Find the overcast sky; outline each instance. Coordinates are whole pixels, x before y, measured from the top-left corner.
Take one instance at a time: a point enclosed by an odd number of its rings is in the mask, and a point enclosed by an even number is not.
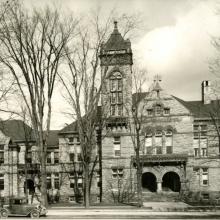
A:
[[[132,45],[134,56],[139,64],[147,68],[151,79],[156,73],[162,76],[162,87],[169,93],[186,100],[201,100],[201,81],[215,78],[209,71],[209,60],[213,57],[215,52],[210,42],[210,36],[220,36],[220,17],[216,13],[218,4],[218,0],[119,0],[112,1],[108,0],[48,0],[48,2],[67,8],[75,13],[86,13],[92,8],[100,6],[106,14],[113,8],[117,9],[119,13],[131,13],[138,12],[142,17],[143,23],[143,27],[141,31],[141,35],[132,41]],[[65,122],[57,119],[62,116],[56,108],[53,120],[53,128],[62,126]],[[26,6],[35,5],[40,6],[44,5],[46,1],[40,0],[36,1],[32,0],[25,0]]]

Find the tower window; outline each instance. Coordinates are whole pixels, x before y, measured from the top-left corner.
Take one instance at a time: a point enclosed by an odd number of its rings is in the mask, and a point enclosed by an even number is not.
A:
[[[120,157],[121,155],[121,142],[120,137],[114,137],[114,156],[116,157]]]
[[[110,78],[110,88],[111,96],[110,100],[111,110],[111,115],[114,116],[121,116],[123,113],[123,95],[122,91],[123,83],[121,73],[117,72],[114,72]]]
[[[0,174],[0,190],[4,190],[4,174]]]

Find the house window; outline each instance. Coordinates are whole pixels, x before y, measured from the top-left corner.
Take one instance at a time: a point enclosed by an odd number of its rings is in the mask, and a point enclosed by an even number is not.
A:
[[[60,187],[59,177],[59,173],[54,173],[54,187],[55,189],[59,189]]]
[[[173,152],[173,136],[172,131],[167,131],[165,134],[165,139],[166,153],[168,154],[172,154]]]
[[[0,174],[0,190],[4,190],[4,174]]]
[[[209,200],[209,194],[208,193],[204,193],[203,195],[202,193],[202,198],[205,200]]]
[[[208,184],[208,168],[201,168],[202,172],[202,184],[203,186],[207,186]]]
[[[74,139],[73,137],[69,137],[68,140],[69,144],[72,144]]]
[[[193,126],[194,138],[193,142],[194,152],[194,156],[197,157],[201,156],[202,157],[207,157],[208,153],[207,146],[208,148],[207,131],[207,125],[203,124],[199,125],[195,125]]]
[[[155,115],[157,116],[162,115],[162,106],[159,104],[158,103],[155,107]]]
[[[114,146],[114,156],[116,157],[120,157],[121,155],[121,142],[120,137],[114,137],[114,144],[113,142]]]
[[[112,168],[112,178],[116,179],[114,178],[120,178],[118,179],[123,178],[123,168]]]
[[[207,157],[207,148],[202,148],[201,151],[201,156],[203,157]]]
[[[111,108],[110,106],[111,115],[114,116],[121,116],[123,113],[123,99],[122,86],[123,88],[122,76],[119,72],[114,72],[110,78],[110,89],[111,95],[110,102]]]
[[[170,115],[170,109],[169,108],[165,108],[164,111],[164,115]]]
[[[156,149],[156,154],[162,154],[162,146],[157,146]]]
[[[51,189],[52,188],[51,179],[51,173],[47,173],[47,189]]]
[[[75,162],[75,154],[74,153],[70,153],[69,156],[70,162]]]
[[[152,134],[148,134],[147,136],[146,134],[145,141],[145,152],[143,153],[148,154],[152,154],[153,153],[152,150],[153,150],[152,145]]]
[[[80,162],[82,161],[82,158],[81,153],[78,153],[77,156],[77,161]]]
[[[3,164],[4,162],[4,152],[1,152],[0,150],[0,164]]]
[[[47,158],[47,163],[50,164],[52,163],[51,156],[51,152],[47,152],[47,156],[46,160]]]
[[[194,148],[194,155],[195,157],[199,157],[199,148]]]
[[[207,139],[207,125],[203,124],[201,125],[194,125],[193,127],[194,135],[194,139]]]
[[[28,163],[32,163],[32,152],[27,152],[26,159],[27,164]]]
[[[147,109],[147,114],[148,116],[152,116],[153,114],[153,110],[151,109]]]
[[[58,164],[59,162],[59,152],[54,152],[54,164]]]
[[[162,132],[161,131],[157,131],[155,135],[155,140],[156,154],[162,154]]]
[[[74,188],[75,186],[75,178],[78,178],[74,175],[78,175],[74,172],[70,172],[69,175],[70,184],[70,188]]]

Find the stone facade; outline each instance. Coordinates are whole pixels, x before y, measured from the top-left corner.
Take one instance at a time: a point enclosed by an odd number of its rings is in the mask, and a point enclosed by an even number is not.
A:
[[[134,97],[138,97],[138,115],[142,117],[141,126],[141,139],[140,159],[142,170],[142,182],[143,198],[148,200],[153,198],[162,199],[170,196],[190,202],[201,202],[218,203],[220,199],[220,166],[218,138],[215,126],[208,113],[214,104],[207,93],[210,89],[204,89],[211,83],[202,82],[202,101],[195,101],[187,102],[165,92],[161,87],[158,78],[152,85],[151,90],[145,93],[132,94],[132,55],[131,44],[129,40],[124,40],[117,27],[116,23],[112,34],[106,43],[102,45],[100,54],[101,68],[101,74],[104,79],[101,99],[103,120],[105,124],[104,128],[100,131],[101,137],[93,154],[99,156],[99,163],[95,166],[91,188],[91,202],[100,202],[101,197],[103,202],[130,202],[135,201],[137,184],[136,171],[136,162],[134,148],[134,135],[131,131],[134,125],[131,114]],[[83,170],[80,156],[81,150],[76,121],[59,131],[50,131],[47,156],[47,175],[48,197],[51,202],[81,202],[83,193]],[[5,198],[13,196],[25,196],[25,189],[27,188],[29,201],[37,201],[40,195],[39,187],[40,181],[39,150],[33,139],[28,140],[28,150],[26,137],[21,140],[14,137],[13,132],[7,132],[0,128],[0,160],[0,196]],[[14,121],[10,128],[14,127]]]

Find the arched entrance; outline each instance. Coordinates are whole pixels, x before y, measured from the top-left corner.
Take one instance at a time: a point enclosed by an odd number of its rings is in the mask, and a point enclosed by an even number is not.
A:
[[[180,180],[180,178],[178,174],[174,172],[168,172],[165,174],[164,175],[162,179],[162,189],[163,191],[167,191],[180,192],[181,185]]]
[[[153,173],[147,172],[145,173],[143,173],[142,176],[142,185],[143,191],[145,191],[156,192],[157,190],[157,186],[156,177]]]
[[[24,192],[26,192],[26,186],[28,190],[28,192],[30,195],[34,194],[35,190],[34,181],[30,179],[27,179],[24,183]]]

